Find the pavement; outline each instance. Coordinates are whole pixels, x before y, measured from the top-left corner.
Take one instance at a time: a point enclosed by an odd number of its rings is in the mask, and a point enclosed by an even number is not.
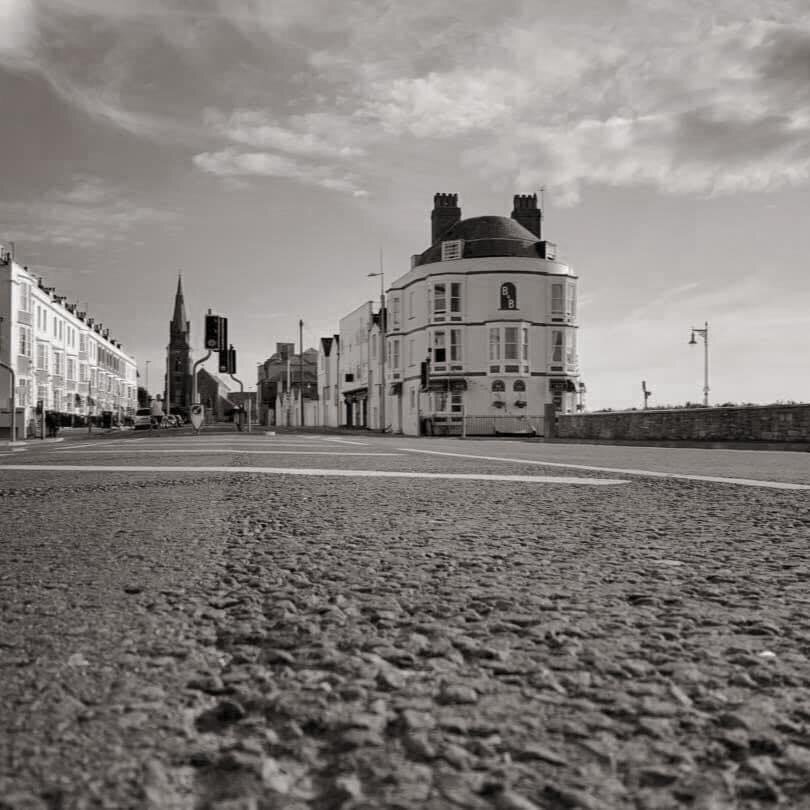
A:
[[[666,449],[369,436],[143,431],[0,451],[0,497],[4,506],[0,566],[0,808],[181,808],[213,810],[416,808],[586,808],[810,808],[810,498],[810,455],[793,453]]]

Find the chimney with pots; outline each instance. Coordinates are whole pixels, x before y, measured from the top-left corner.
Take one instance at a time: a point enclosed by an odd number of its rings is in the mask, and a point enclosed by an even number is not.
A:
[[[539,239],[541,239],[541,232],[542,212],[537,205],[537,194],[529,195],[514,195],[514,206],[511,218],[531,232]]]
[[[458,194],[438,193],[434,195],[434,208],[431,215],[431,245],[439,241],[449,228],[461,220],[461,210],[458,206]]]

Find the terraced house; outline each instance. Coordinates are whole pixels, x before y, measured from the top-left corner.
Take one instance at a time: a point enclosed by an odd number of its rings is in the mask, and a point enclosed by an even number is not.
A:
[[[78,423],[85,424],[88,417],[108,423],[124,420],[133,414],[137,406],[137,370],[135,358],[127,354],[108,329],[53,288],[45,286],[29,269],[16,263],[9,245],[0,245],[0,360],[15,371],[16,383],[13,397],[17,410],[16,424],[31,434],[38,402],[44,410],[60,413],[62,424]],[[11,396],[10,375],[0,368],[0,399],[3,424],[8,426]]]
[[[435,194],[431,220],[431,245],[411,259],[411,268],[387,289],[386,420],[394,433],[460,433],[463,419],[468,434],[543,432],[543,416],[547,403],[564,412],[575,411],[579,386],[576,309],[577,279],[568,265],[558,260],[556,246],[542,238],[542,214],[535,195],[515,195],[511,217],[485,216],[462,219],[456,194]],[[422,374],[422,363],[427,361],[426,374]]]

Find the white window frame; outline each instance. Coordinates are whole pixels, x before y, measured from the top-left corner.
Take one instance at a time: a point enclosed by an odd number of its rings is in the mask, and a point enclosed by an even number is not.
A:
[[[462,310],[462,286],[460,282],[450,282],[450,292],[449,296],[450,302],[450,314],[461,314]]]
[[[25,357],[30,358],[32,357],[32,331],[30,326],[19,324],[19,341],[18,354]]]
[[[501,358],[501,327],[489,327],[489,362],[500,362]]]
[[[550,355],[552,364],[562,366],[565,352],[565,331],[561,328],[551,330],[551,347]]]
[[[555,282],[551,284],[550,310],[552,316],[557,316],[562,317],[565,313],[565,282]]]
[[[527,364],[529,357],[529,331],[528,327],[521,327],[521,361]]]
[[[409,319],[415,317],[415,305],[414,307],[415,299],[415,290],[410,290],[408,296],[408,315]]]
[[[520,358],[520,327],[511,325],[503,327],[503,358],[504,362],[519,362]],[[508,338],[513,335],[513,340]]]
[[[436,282],[433,286],[431,297],[433,315],[446,315],[448,302],[447,300],[448,286],[446,282]]]
[[[432,362],[436,365],[442,365],[446,364],[448,360],[447,337],[446,330],[443,329],[433,330],[431,345],[433,350],[432,355]],[[438,357],[441,352],[441,359]]]
[[[25,282],[20,282],[20,311],[31,314],[31,300],[32,296],[30,283]]]
[[[455,328],[457,329],[450,329],[449,354],[451,364],[452,363],[463,363],[463,338],[461,329]]]
[[[464,240],[450,240],[442,242],[441,253],[441,261],[447,261],[458,260],[463,258],[463,248]]]
[[[574,320],[576,316],[576,285],[572,282],[566,282],[565,287],[566,294],[565,299],[565,316],[570,320]]]
[[[392,361],[391,365],[393,369],[400,369],[400,342],[399,338],[395,338],[391,340],[392,346]]]
[[[49,347],[47,343],[37,341],[36,358],[36,369],[40,371],[49,371]]]
[[[401,300],[399,296],[396,296],[391,299],[392,323],[392,327],[399,328],[400,326],[401,306],[400,308]]]

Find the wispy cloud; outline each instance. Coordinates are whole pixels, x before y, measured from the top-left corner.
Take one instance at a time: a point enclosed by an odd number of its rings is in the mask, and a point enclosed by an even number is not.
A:
[[[248,177],[252,176],[279,177],[297,180],[303,183],[336,191],[347,192],[355,196],[365,196],[367,192],[358,186],[350,175],[337,176],[329,166],[307,164],[279,154],[264,152],[243,152],[231,147],[220,151],[200,153],[194,156],[194,163],[203,170],[213,174],[227,177],[236,176]]]
[[[69,188],[54,190],[39,200],[29,202],[17,201],[0,201],[0,211],[10,238],[35,244],[66,245],[77,247],[96,247],[104,243],[131,240],[134,232],[142,226],[175,227],[179,219],[177,213],[131,202],[121,189],[104,183],[100,178],[79,174]]]

